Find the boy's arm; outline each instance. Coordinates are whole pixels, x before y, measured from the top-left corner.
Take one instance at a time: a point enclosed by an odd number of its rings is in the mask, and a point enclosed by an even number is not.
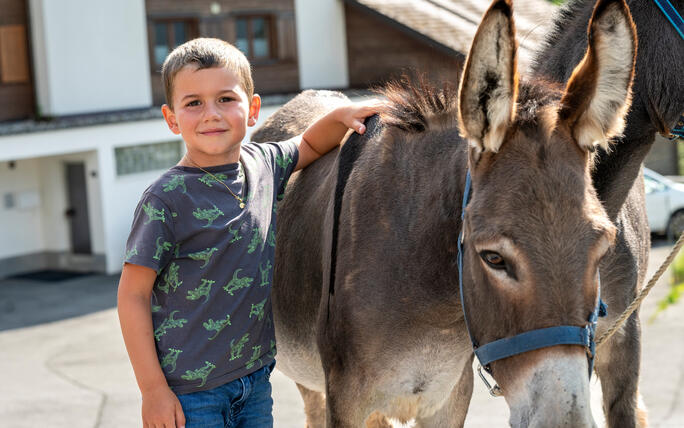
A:
[[[295,170],[302,169],[334,148],[339,145],[348,130],[352,129],[361,135],[365,132],[364,119],[381,111],[385,103],[378,100],[372,100],[364,103],[351,104],[337,108],[328,113],[309,126],[302,136],[298,144],[299,156]]]
[[[157,357],[154,340],[150,306],[151,293],[157,276],[155,270],[142,266],[126,263],[123,268],[118,290],[118,311],[123,337],[129,356],[142,396],[142,415],[144,427],[151,426],[182,427],[186,424],[181,405],[175,395],[168,386]]]

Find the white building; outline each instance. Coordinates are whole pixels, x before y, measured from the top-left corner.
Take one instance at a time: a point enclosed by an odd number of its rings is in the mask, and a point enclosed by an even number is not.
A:
[[[120,270],[133,212],[142,191],[166,169],[176,163],[183,153],[183,143],[168,130],[158,110],[164,95],[159,80],[158,66],[171,48],[185,40],[199,36],[221,37],[236,44],[250,57],[258,93],[290,93],[309,88],[361,88],[389,79],[409,67],[423,67],[435,78],[456,79],[480,17],[490,2],[478,0],[281,0],[91,0],[0,0],[0,135],[0,277],[43,269],[81,270],[114,273]],[[521,28],[529,28],[521,50],[527,57],[544,32],[537,24],[542,16],[548,24],[553,7],[545,0],[518,0],[516,11]],[[278,107],[273,104],[262,109],[261,121]]]

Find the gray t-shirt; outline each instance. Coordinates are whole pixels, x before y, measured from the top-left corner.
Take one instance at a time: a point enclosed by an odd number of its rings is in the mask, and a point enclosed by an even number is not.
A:
[[[248,374],[273,361],[276,351],[270,297],[273,272],[276,223],[276,202],[282,196],[286,183],[298,160],[298,151],[294,140],[263,144],[249,143],[242,145],[240,163],[204,168],[228,185],[235,194],[245,199],[246,205],[243,209],[222,183],[197,168],[176,166],[167,171],[144,192],[136,210],[131,232],[127,242],[125,262],[152,268],[158,272],[152,295],[152,317],[157,354],[168,383],[175,393],[180,394],[211,389]]]

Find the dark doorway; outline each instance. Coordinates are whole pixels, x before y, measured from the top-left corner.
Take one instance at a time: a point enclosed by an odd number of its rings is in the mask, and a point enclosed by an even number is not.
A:
[[[89,224],[88,203],[87,195],[85,166],[83,162],[66,164],[68,207],[65,214],[69,220],[70,226],[70,232],[72,247],[72,252],[76,254],[92,254]]]

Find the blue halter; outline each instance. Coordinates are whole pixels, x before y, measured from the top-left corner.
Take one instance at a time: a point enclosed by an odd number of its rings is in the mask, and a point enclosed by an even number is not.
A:
[[[589,377],[591,378],[595,353],[595,334],[598,317],[607,315],[607,307],[600,298],[600,279],[599,283],[599,303],[589,316],[587,325],[583,327],[573,326],[557,326],[529,331],[510,337],[497,340],[480,346],[473,336],[469,325],[463,289],[463,220],[471,189],[471,177],[468,170],[466,177],[461,216],[462,227],[458,240],[458,262],[460,298],[466,327],[476,356],[479,361],[481,367],[491,375],[490,363],[499,360],[526,352],[556,345],[577,345],[585,347],[589,363]],[[491,394],[495,396],[501,395],[501,390],[497,385],[492,388],[480,371],[480,376],[489,389]]]
[[[653,0],[673,26],[682,39],[684,39],[684,20],[674,7],[669,0]],[[680,116],[680,117],[675,127],[670,132],[669,140],[674,140],[680,138],[684,138],[684,114]]]

